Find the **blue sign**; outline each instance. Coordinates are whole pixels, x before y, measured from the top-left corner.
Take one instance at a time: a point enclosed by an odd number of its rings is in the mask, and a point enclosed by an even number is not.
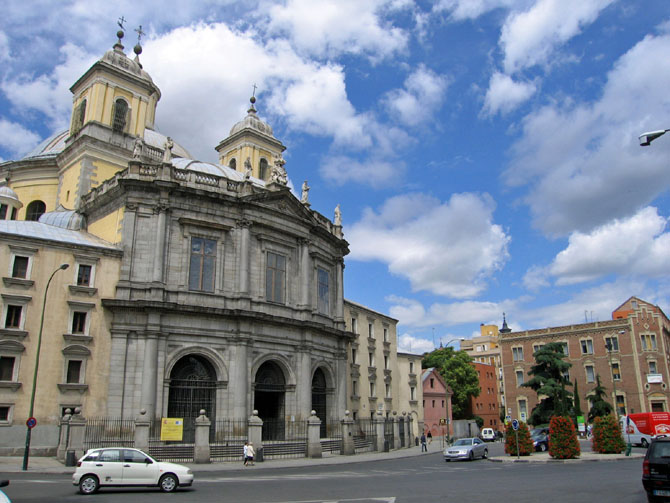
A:
[[[36,426],[37,422],[35,418],[34,417],[30,417],[26,422],[27,427],[30,429],[31,429]]]
[[[519,426],[519,421],[517,419],[513,419],[512,421],[512,425],[514,430],[518,430]]]

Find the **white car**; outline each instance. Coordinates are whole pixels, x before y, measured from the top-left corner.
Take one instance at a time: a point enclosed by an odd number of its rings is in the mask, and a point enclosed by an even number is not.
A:
[[[83,494],[94,494],[100,487],[119,486],[157,486],[164,492],[173,492],[180,486],[191,486],[194,479],[193,473],[187,466],[171,463],[158,461],[138,449],[113,447],[109,448],[90,449],[78,462],[73,477],[73,485],[79,486],[79,491]]]
[[[481,439],[486,442],[491,442],[495,441],[496,437],[496,432],[491,428],[483,428],[481,431]]]

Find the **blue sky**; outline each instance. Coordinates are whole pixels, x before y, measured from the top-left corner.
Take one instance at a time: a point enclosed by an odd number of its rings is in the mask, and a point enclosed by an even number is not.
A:
[[[199,160],[216,161],[214,147],[245,114],[253,84],[257,84],[257,110],[287,147],[285,166],[294,187],[308,179],[312,208],[331,218],[336,204],[341,204],[345,237],[351,243],[345,271],[345,297],[397,318],[400,350],[422,352],[451,339],[476,335],[481,323],[501,325],[503,311],[514,330],[609,319],[612,311],[632,294],[657,304],[669,314],[670,232],[670,134],[643,148],[637,138],[641,132],[670,128],[670,3],[665,1],[561,0],[445,0],[425,3],[406,0],[293,0],[270,2],[144,1],[15,1],[4,7],[0,41],[0,160],[18,159],[45,137],[68,126],[72,98],[68,87],[115,42],[116,19],[126,17],[125,51],[130,55],[137,38],[134,28],[143,26],[141,62],[162,91],[156,127],[183,145]]]

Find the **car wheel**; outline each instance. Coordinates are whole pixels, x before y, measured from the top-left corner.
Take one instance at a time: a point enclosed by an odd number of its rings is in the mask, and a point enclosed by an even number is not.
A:
[[[178,481],[175,475],[171,474],[166,474],[161,477],[159,483],[159,487],[162,492],[171,492],[175,491],[178,485]]]
[[[472,449],[469,453],[469,461],[472,461],[474,459],[474,455]]]
[[[642,447],[646,449],[649,445],[648,441],[644,438],[641,441],[641,443]]]
[[[486,449],[484,449],[482,458],[485,459],[489,458],[488,457],[488,450]]]
[[[79,489],[80,493],[86,495],[93,494],[98,491],[99,487],[99,482],[98,478],[94,475],[84,475],[80,480],[79,485]]]

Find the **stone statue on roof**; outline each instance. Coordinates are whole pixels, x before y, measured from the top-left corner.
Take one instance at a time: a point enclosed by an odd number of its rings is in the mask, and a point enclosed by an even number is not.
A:
[[[174,143],[173,140],[169,137],[168,136],[164,146],[164,150],[162,162],[165,163],[171,163],[172,157],[172,148],[174,147]]]
[[[138,136],[135,140],[134,144],[133,155],[133,159],[140,159],[143,149],[143,140],[139,137]]]
[[[334,214],[334,223],[337,227],[342,225],[342,219],[341,215],[340,204],[338,203],[335,209]]]
[[[309,204],[308,197],[308,195],[310,188],[308,185],[307,180],[305,180],[302,185],[301,203],[305,204]]]
[[[250,159],[251,158],[247,157],[244,163],[245,170],[244,174],[244,178],[245,180],[249,180],[251,176],[252,172],[252,168],[251,164]]]
[[[276,183],[283,185],[287,185],[287,175],[286,171],[284,167],[285,161],[281,156],[275,160],[271,175],[271,182]]]

